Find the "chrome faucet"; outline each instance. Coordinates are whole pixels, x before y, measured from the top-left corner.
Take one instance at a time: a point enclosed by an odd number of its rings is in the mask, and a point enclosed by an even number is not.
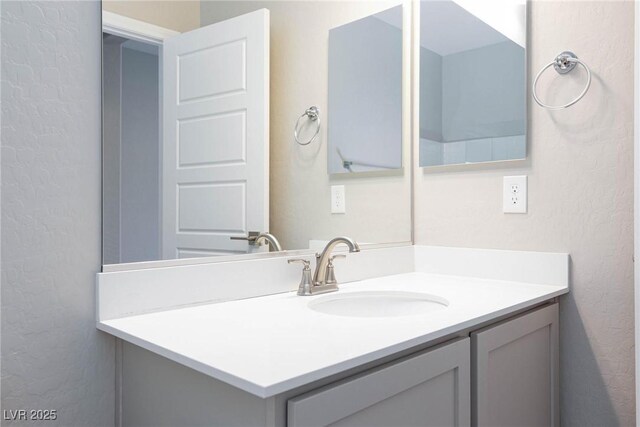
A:
[[[254,244],[258,246],[262,244],[263,241],[267,241],[270,245],[273,250],[276,251],[282,251],[282,249],[281,245],[278,240],[275,236],[269,233],[261,233],[254,239]]]
[[[337,291],[337,285],[333,270],[333,260],[335,257],[330,255],[337,244],[345,243],[349,248],[349,252],[359,252],[360,250],[359,246],[353,239],[346,237],[337,237],[328,242],[321,254],[316,254],[316,261],[317,259],[316,269],[313,278],[313,282],[314,286],[334,286]]]
[[[289,259],[287,263],[302,263],[304,266],[302,277],[298,289],[298,295],[305,296],[315,295],[338,290],[333,264],[334,258],[344,258],[347,256],[342,254],[336,255],[331,254],[336,245],[343,243],[347,245],[350,252],[360,252],[358,244],[352,239],[347,237],[337,237],[328,242],[321,254],[316,254],[316,271],[311,279],[310,262],[304,259]]]

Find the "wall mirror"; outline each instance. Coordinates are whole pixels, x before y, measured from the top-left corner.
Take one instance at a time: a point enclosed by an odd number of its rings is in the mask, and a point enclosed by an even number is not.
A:
[[[349,121],[358,116],[376,117],[370,106],[364,114],[341,111],[339,102],[334,108],[330,84],[352,70],[331,67],[333,49],[349,41],[334,39],[331,30],[373,17],[388,26],[387,34],[371,33],[369,43],[393,45],[394,62],[386,70],[393,75],[393,102],[383,103],[394,124],[385,139],[394,144],[392,158],[380,163],[386,168],[409,164],[409,100],[408,31],[401,30],[409,22],[410,2],[393,1],[191,1],[102,1],[103,17],[103,271],[197,262],[211,262],[241,256],[274,256],[273,251],[310,250],[339,235],[348,235],[363,245],[406,244],[411,240],[411,179],[408,171],[352,179],[350,174],[335,176],[327,173],[329,137],[336,135],[326,124],[332,122],[338,132],[341,118]],[[297,118],[313,104],[319,108],[322,126],[315,142],[304,147],[294,142],[293,128]],[[334,185],[344,192],[345,212],[332,212],[331,195]],[[256,243],[256,236],[267,232],[276,237],[280,245]],[[343,153],[365,163],[379,164],[378,159],[357,156],[346,145]],[[375,92],[378,81],[363,80],[358,90]]]
[[[419,143],[419,164],[423,167],[477,163],[521,159],[526,158],[526,4],[524,0],[499,0],[488,2],[469,0],[424,0],[420,2]]]
[[[328,165],[329,173],[350,173],[394,170],[402,167],[402,56],[403,52],[402,23],[403,15],[402,6],[398,6],[329,30],[329,80]]]

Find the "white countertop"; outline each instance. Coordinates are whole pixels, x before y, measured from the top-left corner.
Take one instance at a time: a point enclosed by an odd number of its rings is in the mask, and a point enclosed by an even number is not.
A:
[[[393,290],[429,293],[449,300],[449,307],[423,315],[379,318],[344,317],[319,313],[306,307],[310,301],[327,296],[299,297],[295,292],[171,310],[100,321],[97,328],[260,397],[266,398],[398,352],[457,332],[544,301],[568,292],[569,287],[413,272],[343,284],[339,293],[367,290]]]

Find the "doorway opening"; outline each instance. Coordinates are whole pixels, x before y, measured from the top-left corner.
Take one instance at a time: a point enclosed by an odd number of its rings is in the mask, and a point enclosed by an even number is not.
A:
[[[147,261],[161,258],[161,137],[160,95],[159,46],[103,32],[103,71],[104,135],[103,150],[105,170],[104,178],[105,207],[104,218],[105,236],[113,237],[104,244],[104,258],[106,263],[117,263]]]

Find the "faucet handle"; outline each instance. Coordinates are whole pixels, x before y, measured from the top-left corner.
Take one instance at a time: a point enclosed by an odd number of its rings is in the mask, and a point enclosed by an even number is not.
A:
[[[336,254],[338,255],[334,255],[329,258],[329,265],[332,265],[334,259],[344,259],[348,256],[347,255],[341,254]]]
[[[304,270],[310,269],[310,261],[301,258],[299,259],[290,259],[287,261],[289,264],[296,263],[300,263],[304,265]]]
[[[303,268],[302,275],[298,288],[297,294],[301,296],[307,296],[312,295],[312,290],[313,286],[312,281],[310,266],[310,261],[303,259],[289,259],[287,262],[290,264],[295,263],[299,263],[303,264]]]
[[[338,254],[330,257],[328,261],[327,267],[326,278],[326,284],[331,285],[337,285],[337,281],[335,277],[335,271],[333,263],[334,259],[342,259],[346,258],[346,255],[342,254]]]

